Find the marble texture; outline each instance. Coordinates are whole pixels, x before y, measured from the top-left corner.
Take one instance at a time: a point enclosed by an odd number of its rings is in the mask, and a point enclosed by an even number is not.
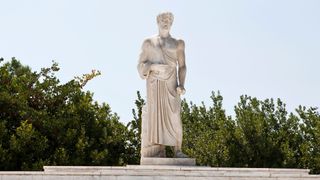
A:
[[[142,159],[141,157],[140,165],[167,165],[184,166],[195,166],[196,164],[196,160],[193,158],[161,158],[147,157],[143,157]]]
[[[24,171],[12,172],[14,171],[6,172],[0,172],[0,180],[22,180],[26,179],[39,180],[51,180],[55,179],[72,180],[125,180],[130,179],[154,180],[158,179],[189,180],[199,179],[202,180],[206,179],[225,180],[320,180],[320,175],[308,175],[309,170],[305,169],[281,169],[259,168],[224,168],[212,167],[190,166],[175,166],[153,165],[129,165],[125,167],[109,166],[45,166],[43,171],[34,171],[30,172]]]
[[[171,146],[175,147],[176,157],[185,158],[186,156],[181,152],[182,136],[182,125],[180,116],[181,102],[180,95],[184,94],[185,92],[184,84],[186,75],[185,52],[184,53],[185,45],[183,40],[171,37],[170,33],[170,29],[173,22],[173,17],[172,13],[166,12],[158,15],[157,20],[159,30],[159,34],[145,39],[143,43],[137,68],[141,78],[146,80],[147,94],[147,101],[146,105],[143,109],[142,122],[142,132],[141,137],[142,141],[141,154],[142,157],[165,157],[165,146]]]

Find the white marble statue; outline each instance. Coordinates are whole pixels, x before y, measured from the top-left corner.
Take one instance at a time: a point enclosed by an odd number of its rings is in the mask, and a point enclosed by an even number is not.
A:
[[[171,37],[169,32],[174,19],[173,14],[169,12],[158,14],[157,21],[159,29],[159,34],[144,40],[138,66],[139,73],[142,79],[146,79],[147,89],[147,101],[146,105],[143,109],[142,126],[142,134],[141,157],[165,157],[165,146],[173,146],[174,148],[176,158],[187,158],[187,156],[181,152],[182,138],[182,125],[180,116],[181,102],[180,96],[186,92],[184,86],[186,74],[185,55],[184,51],[185,47],[184,41]]]

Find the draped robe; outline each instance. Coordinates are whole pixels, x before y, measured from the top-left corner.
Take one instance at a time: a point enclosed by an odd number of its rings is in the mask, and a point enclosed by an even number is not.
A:
[[[182,125],[180,115],[181,101],[176,89],[178,85],[177,78],[177,46],[175,42],[164,47],[160,46],[158,37],[152,37],[154,38],[147,39],[144,44],[142,49],[141,56],[145,56],[145,58],[140,58],[138,65],[138,70],[141,77],[146,80],[147,94],[147,101],[146,105],[143,109],[142,120],[142,140],[141,155],[144,157],[152,156],[156,155],[159,149],[159,145],[174,146],[181,146],[182,140]],[[156,71],[150,71],[150,66],[156,64]],[[176,42],[176,40],[172,41]]]

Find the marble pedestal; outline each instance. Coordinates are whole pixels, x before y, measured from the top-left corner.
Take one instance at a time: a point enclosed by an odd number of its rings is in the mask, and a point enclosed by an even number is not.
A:
[[[44,166],[44,171],[12,171],[8,172],[0,171],[0,180],[207,180],[211,179],[218,180],[320,180],[320,175],[308,175],[309,170],[305,169],[282,169],[260,168],[226,168],[210,167],[188,166],[144,165],[129,165],[120,167],[118,166]]]
[[[158,165],[175,166],[195,166],[196,164],[196,160],[193,158],[161,158],[147,157],[143,157],[142,159],[141,157],[140,164],[143,165]]]

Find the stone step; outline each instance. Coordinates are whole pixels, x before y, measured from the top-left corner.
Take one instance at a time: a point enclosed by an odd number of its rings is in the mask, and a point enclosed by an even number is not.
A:
[[[117,176],[121,175],[136,176],[174,176],[181,177],[179,176],[190,177],[256,177],[263,178],[294,177],[296,178],[301,177],[308,177],[311,175],[308,175],[309,170],[305,169],[284,169],[262,168],[224,168],[212,167],[190,166],[182,166],[150,165],[129,165],[125,167],[105,167],[79,166],[75,167],[67,166],[45,166],[44,169],[45,173],[70,174],[68,173],[84,174],[91,173],[95,174],[108,175],[113,175]]]
[[[72,180],[124,180],[128,179],[139,180],[164,180],[168,179],[177,180],[206,180],[210,179],[217,180],[305,180],[320,180],[320,175],[308,175],[309,170],[305,169],[283,169],[261,168],[228,168],[212,167],[190,166],[178,166],[170,165],[172,166],[160,165],[129,165],[127,166],[49,166],[44,166],[44,171],[30,172],[23,171],[15,172],[0,172],[0,180],[55,180],[53,179]]]

